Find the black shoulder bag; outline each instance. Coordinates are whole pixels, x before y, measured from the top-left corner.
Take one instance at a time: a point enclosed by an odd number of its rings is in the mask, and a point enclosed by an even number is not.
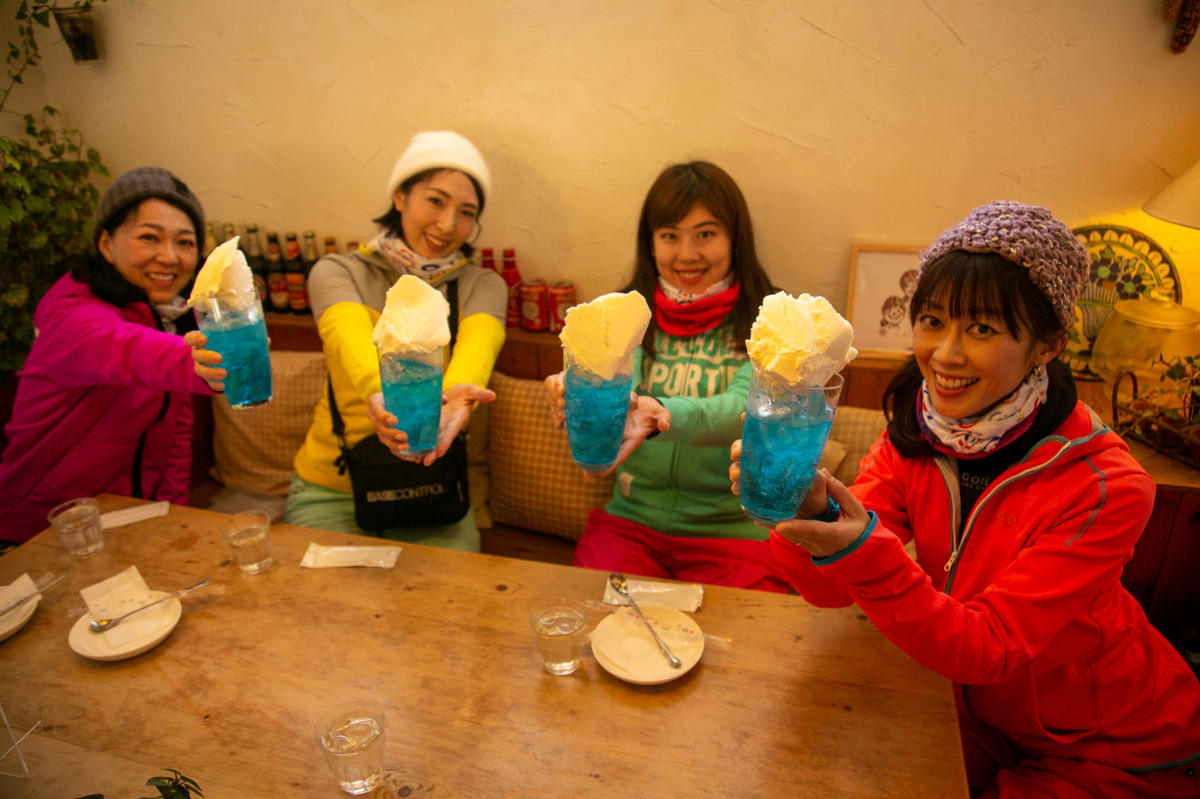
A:
[[[347,447],[344,437],[344,425],[336,404],[331,380],[327,378],[327,390],[333,429],[342,454],[335,463],[342,475],[348,470],[353,490],[356,523],[363,530],[374,532],[396,527],[423,527],[453,524],[462,519],[471,508],[468,488],[466,431],[460,432],[444,455],[428,466],[399,458],[372,434],[351,448]],[[451,350],[456,339],[458,315],[457,298],[457,281],[450,281],[447,286],[450,309]]]

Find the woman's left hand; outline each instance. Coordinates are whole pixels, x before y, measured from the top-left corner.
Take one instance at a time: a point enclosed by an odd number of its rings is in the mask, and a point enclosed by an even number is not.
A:
[[[184,341],[192,349],[191,354],[194,364],[195,374],[203,380],[212,389],[217,392],[224,392],[223,380],[228,376],[225,369],[218,366],[222,360],[222,356],[217,352],[204,349],[207,344],[207,337],[199,331],[190,331],[184,335]]]
[[[446,453],[456,437],[468,424],[474,407],[479,403],[490,403],[496,399],[496,392],[471,384],[462,383],[452,386],[443,393],[443,402],[438,435],[438,443],[435,450],[424,457],[423,464],[428,465]]]
[[[851,545],[862,535],[870,520],[868,512],[854,494],[839,480],[824,472],[825,484],[828,494],[841,508],[838,518],[830,522],[823,522],[812,519],[792,519],[780,523],[773,528],[779,535],[803,548],[815,557],[822,558],[837,554]]]

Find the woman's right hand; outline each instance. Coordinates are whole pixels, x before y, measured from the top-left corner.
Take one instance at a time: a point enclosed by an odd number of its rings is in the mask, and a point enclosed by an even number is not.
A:
[[[191,356],[194,362],[194,371],[211,389],[217,392],[224,392],[223,380],[227,377],[227,371],[217,365],[223,360],[220,353],[203,348],[207,345],[207,338],[201,331],[188,331],[184,336],[184,341],[191,349]]]
[[[565,421],[565,386],[562,372],[545,377],[544,384],[546,389],[552,417],[554,424],[554,429],[561,429]]]
[[[375,429],[379,441],[391,452],[400,457],[410,460],[407,456],[407,434],[401,430],[392,426],[399,422],[396,417],[386,411],[383,394],[379,391],[368,398],[367,414]]]

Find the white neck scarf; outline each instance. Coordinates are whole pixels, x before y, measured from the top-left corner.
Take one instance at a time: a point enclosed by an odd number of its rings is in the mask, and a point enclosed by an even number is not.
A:
[[[399,237],[382,230],[367,246],[382,253],[392,265],[427,282],[434,280],[466,263],[467,259],[460,251],[455,251],[452,255],[438,259],[429,259],[417,253]]]
[[[176,333],[175,320],[189,310],[187,302],[182,296],[176,295],[172,300],[166,303],[151,303],[159,317],[164,331],[171,333]]]
[[[919,397],[918,419],[927,438],[935,448],[952,455],[969,457],[980,457],[990,453],[1027,430],[1039,406],[1045,402],[1048,394],[1049,379],[1046,365],[1034,369],[1010,395],[980,416],[956,419],[941,416],[932,407],[927,383],[923,383]]]
[[[731,280],[728,276],[710,286],[700,293],[689,292],[672,286],[660,276],[660,286],[667,298],[676,303],[683,304],[694,302],[705,297],[719,293],[727,289],[732,285]]]

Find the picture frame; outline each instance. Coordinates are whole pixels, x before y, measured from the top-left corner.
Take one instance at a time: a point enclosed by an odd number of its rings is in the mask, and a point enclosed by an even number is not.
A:
[[[912,334],[908,317],[909,301],[915,288],[919,271],[921,246],[854,242],[852,246],[847,308],[847,317],[854,330],[853,346],[864,356],[901,360],[912,353]]]

